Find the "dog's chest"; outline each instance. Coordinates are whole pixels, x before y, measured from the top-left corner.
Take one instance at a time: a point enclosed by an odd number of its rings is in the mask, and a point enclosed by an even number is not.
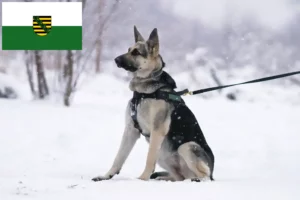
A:
[[[169,116],[171,112],[172,108],[169,104],[163,100],[149,99],[143,99],[139,104],[137,107],[137,120],[139,125],[143,132],[143,134],[149,135],[150,137],[151,133],[151,130],[153,130],[160,126],[162,126],[167,125],[168,121],[166,120]]]

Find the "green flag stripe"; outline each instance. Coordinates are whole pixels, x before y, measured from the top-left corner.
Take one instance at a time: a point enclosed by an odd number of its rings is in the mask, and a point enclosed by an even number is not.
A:
[[[52,26],[51,33],[45,36],[38,36],[33,30],[32,26],[20,26],[16,27],[8,26],[2,26],[2,49],[5,50],[82,50],[82,26]]]

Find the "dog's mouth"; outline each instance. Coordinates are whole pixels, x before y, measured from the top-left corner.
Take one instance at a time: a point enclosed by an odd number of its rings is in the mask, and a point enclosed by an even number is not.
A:
[[[122,65],[118,64],[116,65],[120,68],[122,68],[128,71],[133,72],[137,71],[137,68],[134,67],[130,65]]]
[[[136,72],[137,70],[138,69],[131,66],[125,66],[127,67],[122,67],[126,70],[132,72]]]
[[[117,57],[116,59],[115,57],[115,62],[117,66],[117,67],[122,68],[128,71],[133,72],[137,71],[138,69],[136,68],[131,64],[127,62],[126,63],[122,57]]]

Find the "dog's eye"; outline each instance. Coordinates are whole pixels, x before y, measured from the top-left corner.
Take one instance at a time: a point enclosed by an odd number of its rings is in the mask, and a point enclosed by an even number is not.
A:
[[[137,49],[135,49],[130,53],[134,56],[136,56],[140,55],[140,53]]]

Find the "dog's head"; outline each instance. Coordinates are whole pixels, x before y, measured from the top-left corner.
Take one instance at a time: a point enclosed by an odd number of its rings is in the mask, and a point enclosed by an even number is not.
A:
[[[159,54],[159,40],[158,33],[156,28],[152,31],[147,41],[144,40],[144,39],[135,26],[134,27],[134,32],[135,44],[129,48],[127,53],[121,55],[115,58],[115,62],[117,66],[135,74],[139,77],[144,78],[150,76],[152,72],[161,70],[164,66],[164,62]]]

